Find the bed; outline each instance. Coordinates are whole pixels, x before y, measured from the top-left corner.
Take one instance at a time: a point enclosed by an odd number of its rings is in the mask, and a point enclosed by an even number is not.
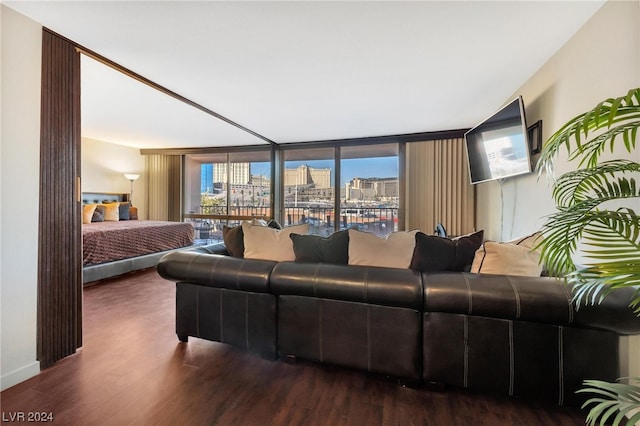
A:
[[[160,258],[168,252],[193,245],[194,237],[194,227],[189,223],[161,221],[135,220],[118,220],[86,223],[82,224],[83,246],[83,284],[90,283],[129,272],[155,266]],[[83,193],[83,205],[92,204],[104,204],[112,202],[128,203],[127,194]]]

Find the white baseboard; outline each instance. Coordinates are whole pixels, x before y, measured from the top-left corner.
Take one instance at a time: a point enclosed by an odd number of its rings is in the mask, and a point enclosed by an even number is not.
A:
[[[40,365],[38,361],[34,361],[34,362],[27,365],[18,369],[1,376],[0,379],[0,391],[3,391],[9,388],[30,378],[35,376],[40,373]]]

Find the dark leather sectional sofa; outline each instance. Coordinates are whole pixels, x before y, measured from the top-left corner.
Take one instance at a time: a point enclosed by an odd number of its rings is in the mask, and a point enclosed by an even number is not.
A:
[[[227,343],[271,359],[290,356],[355,368],[390,376],[414,385],[439,384],[542,400],[559,404],[579,405],[586,397],[575,393],[585,379],[615,380],[619,376],[618,335],[640,334],[640,320],[629,308],[630,293],[622,290],[613,292],[598,306],[572,307],[568,289],[553,278],[487,275],[459,272],[427,273],[404,269],[240,259],[228,256],[222,244],[166,254],[156,268],[162,277],[176,282],[176,334],[185,343],[190,336]]]

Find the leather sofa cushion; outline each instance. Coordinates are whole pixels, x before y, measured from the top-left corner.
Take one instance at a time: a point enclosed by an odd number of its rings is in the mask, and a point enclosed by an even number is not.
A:
[[[203,253],[188,250],[171,252],[161,258],[157,266],[157,271],[163,278],[179,282],[187,282],[204,286],[267,293],[269,289],[269,276],[275,264],[273,261],[240,259],[229,256]]]
[[[378,305],[400,307],[420,310],[422,306],[422,284],[420,274],[409,269],[400,269],[356,266],[286,262],[276,264],[270,276],[271,292],[277,295],[294,295],[347,301],[368,303]]]

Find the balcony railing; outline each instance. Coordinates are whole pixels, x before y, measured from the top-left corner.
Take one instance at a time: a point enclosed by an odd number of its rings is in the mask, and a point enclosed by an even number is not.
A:
[[[352,206],[342,208],[336,218],[334,208],[310,206],[286,206],[284,210],[283,226],[305,223],[310,224],[309,233],[314,235],[327,236],[334,232],[338,220],[338,229],[354,228],[381,236],[398,230],[398,207],[388,207]],[[205,244],[222,241],[222,230],[224,225],[231,226],[238,225],[243,220],[254,218],[271,218],[271,211],[269,207],[259,206],[230,206],[228,216],[226,206],[202,206],[200,214],[185,214],[185,221],[192,223],[196,231],[196,244]]]

